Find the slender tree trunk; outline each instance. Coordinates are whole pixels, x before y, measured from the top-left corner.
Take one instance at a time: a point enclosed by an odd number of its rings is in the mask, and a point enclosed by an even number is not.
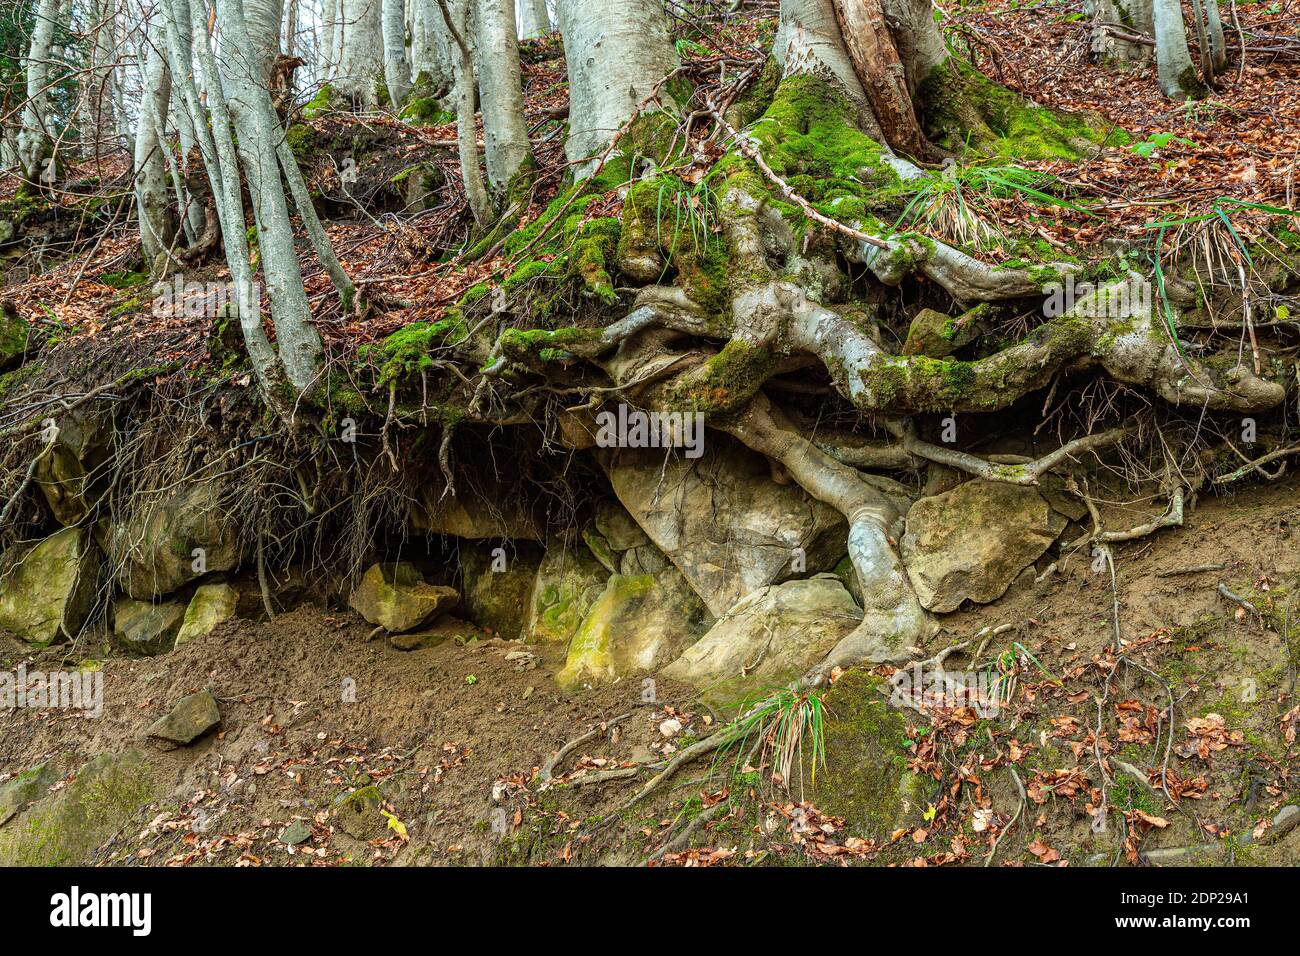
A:
[[[206,11],[203,0],[169,0],[168,44],[173,63],[194,64],[195,70],[174,69],[196,129],[223,236],[226,258],[235,290],[240,328],[262,393],[273,407],[279,407],[278,386],[285,378],[262,322],[259,294],[250,265],[239,171],[231,128],[231,120],[206,28]],[[193,22],[199,23],[197,37],[190,31]],[[200,94],[199,82],[206,97],[207,111]],[[190,36],[192,45],[187,47],[182,38]]]
[[[1204,95],[1204,88],[1199,80],[1189,52],[1184,21],[1179,0],[1152,0],[1153,23],[1156,48],[1158,81],[1163,93],[1170,98],[1182,101],[1199,98]]]
[[[533,157],[525,120],[520,65],[514,18],[513,0],[476,0],[476,48],[479,95],[482,114],[488,180],[499,201],[519,173],[533,168]]]
[[[36,6],[35,20],[26,63],[26,101],[22,114],[22,127],[18,140],[19,163],[23,176],[28,182],[39,183],[45,170],[45,161],[51,157],[52,141],[48,123],[50,64],[59,12],[59,0],[39,0]]]
[[[518,39],[530,39],[539,37],[551,32],[552,26],[546,0],[519,0],[518,9]]]
[[[342,0],[342,41],[338,71],[334,84],[338,91],[351,98],[354,104],[361,109],[375,109],[378,105],[378,84],[384,74],[384,66],[381,21],[381,0]]]
[[[469,0],[437,0],[447,30],[454,42],[457,56],[456,67],[456,87],[457,135],[459,162],[470,208],[477,228],[481,230],[486,229],[491,221],[491,209],[479,161],[476,138],[474,101],[476,81],[474,60],[467,38]]]
[[[405,5],[404,0],[382,0],[382,28],[384,55],[384,73],[390,101],[394,109],[400,110],[410,92],[411,84],[411,71],[406,52]]]
[[[432,95],[441,99],[447,97],[454,84],[452,64],[454,44],[447,30],[436,0],[411,0],[410,9],[411,31],[410,57],[413,79],[420,88],[419,95],[424,96]]]
[[[139,110],[134,162],[135,176],[135,195],[143,255],[150,271],[157,275],[167,274],[171,265],[168,252],[175,238],[176,225],[168,192],[168,167],[165,153],[169,148],[165,136],[165,124],[170,102],[170,74],[156,44],[145,44],[141,69],[144,82]]]
[[[600,155],[639,106],[680,63],[669,36],[667,17],[662,0],[559,0],[558,19],[564,42],[570,89],[569,134],[565,149],[578,177],[589,175]],[[660,100],[668,108],[678,108],[670,91],[660,88]]]
[[[276,147],[282,136],[260,65],[266,53],[255,46],[249,34],[242,0],[217,0],[221,30],[225,38],[222,77],[231,94],[232,116],[239,135],[239,152],[253,198],[260,246],[280,358],[288,380],[300,393],[309,389],[316,381],[323,350],[321,339],[312,324],[287,204],[279,174]]]
[[[1211,53],[1211,60],[1215,73],[1221,72],[1226,66],[1227,60],[1226,43],[1220,9],[1218,0],[1204,0],[1207,20],[1207,30]]]

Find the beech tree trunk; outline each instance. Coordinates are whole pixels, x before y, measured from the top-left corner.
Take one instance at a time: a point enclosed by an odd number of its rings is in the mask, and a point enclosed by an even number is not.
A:
[[[1204,89],[1199,80],[1189,52],[1185,25],[1179,0],[1151,0],[1156,48],[1158,82],[1163,93],[1170,98],[1182,101],[1198,98],[1204,94]]]
[[[552,26],[546,0],[519,0],[518,7],[518,39],[530,39],[542,36],[552,31]]]
[[[570,93],[569,132],[565,152],[579,178],[589,174],[599,156],[640,105],[680,63],[669,36],[667,17],[661,0],[559,0],[558,19],[564,41]],[[678,108],[670,91],[660,88],[660,102],[667,108]],[[660,107],[651,103],[647,112]]]
[[[482,231],[491,224],[492,212],[479,161],[475,119],[476,74],[473,54],[468,42],[469,0],[437,0],[445,26],[454,43],[455,55],[455,97],[457,117],[457,135],[459,163],[469,205],[477,228]]]
[[[384,74],[384,54],[381,25],[381,0],[342,0],[341,46],[337,74],[333,83],[337,91],[351,98],[354,104],[361,109],[375,109],[378,105],[378,84]]]
[[[170,103],[170,73],[157,46],[151,44],[144,47],[141,71],[144,82],[137,121],[137,133],[134,159],[136,204],[143,255],[150,272],[161,276],[170,270],[168,253],[175,238],[176,225],[168,190],[168,170],[165,152],[170,149],[165,138],[165,125]]]
[[[524,114],[524,102],[514,14],[514,0],[476,0],[475,12],[477,73],[488,180],[499,202],[520,171],[532,168],[533,160]]]
[[[26,63],[26,101],[22,111],[22,127],[18,137],[18,160],[23,177],[30,183],[39,183],[45,170],[45,162],[52,154],[52,137],[48,122],[50,63],[55,31],[60,11],[58,0],[39,0],[35,12],[35,20]]]
[[[411,84],[411,68],[406,52],[406,20],[404,0],[382,0],[382,33],[384,53],[384,74],[390,102],[395,110],[400,110],[410,92]]]

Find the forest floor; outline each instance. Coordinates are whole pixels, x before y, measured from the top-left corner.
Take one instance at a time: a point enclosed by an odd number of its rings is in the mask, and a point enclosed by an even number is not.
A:
[[[771,760],[702,757],[643,805],[597,827],[641,782],[594,776],[652,756],[670,756],[717,719],[687,686],[657,678],[654,703],[645,703],[640,679],[565,694],[553,681],[563,650],[504,641],[469,628],[434,647],[405,651],[366,638],[370,628],[353,613],[304,605],[269,622],[233,621],[164,657],[104,661],[104,713],[96,720],[57,710],[0,712],[0,777],[49,760],[66,776],[97,754],[144,749],[154,797],[92,855],[97,862],[143,865],[337,865],[640,862],[706,807],[728,803],[660,864],[865,863],[980,865],[1003,828],[998,864],[1109,864],[1160,848],[1202,847],[1176,862],[1300,863],[1300,829],[1271,846],[1262,845],[1274,813],[1297,797],[1299,713],[1293,695],[1299,652],[1300,476],[1277,484],[1201,501],[1184,526],[1116,549],[1118,613],[1126,664],[1112,654],[1115,606],[1108,572],[1097,573],[1086,551],[1063,556],[1042,583],[1017,585],[1001,601],[948,616],[927,652],[998,629],[992,648],[1029,651],[1010,703],[986,721],[967,708],[908,725],[906,740],[889,741],[936,791],[902,818],[888,840],[863,838],[842,820],[820,813],[808,770],[787,789],[773,782]],[[182,696],[206,688],[220,701],[222,727],[191,747],[156,753],[141,737]],[[374,782],[401,827],[365,843],[346,835],[330,811],[338,794]],[[77,657],[66,647],[40,652],[0,635],[0,664],[52,671]],[[1091,828],[1100,797],[1099,752],[1113,769],[1108,800],[1128,820],[1128,834]],[[631,715],[572,751],[544,787],[533,776],[566,743],[625,713]],[[311,838],[294,848],[278,838],[295,819],[310,827]],[[1008,825],[1019,804],[1009,767],[1028,791],[1017,826]],[[1117,527],[1145,516],[1107,508],[1102,514]],[[1146,772],[1142,782],[1114,770],[1117,758]],[[1253,604],[1249,612],[1217,590],[1220,582]],[[827,768],[866,777],[877,767]],[[341,693],[346,678],[355,680],[355,703]],[[1246,833],[1257,838],[1249,849],[1233,843]]]

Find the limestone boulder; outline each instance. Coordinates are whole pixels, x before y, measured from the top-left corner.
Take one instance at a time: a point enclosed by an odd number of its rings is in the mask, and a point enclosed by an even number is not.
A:
[[[609,681],[635,674],[656,670],[677,657],[707,630],[712,617],[678,570],[670,567],[659,573],[635,576],[611,575],[603,590],[593,603],[570,641],[565,666],[556,677],[561,686],[570,687]]]
[[[648,449],[607,451],[600,457],[617,498],[653,542],[682,573],[716,618],[724,614],[742,597],[765,585],[830,569],[844,552],[848,528],[842,516],[831,507],[810,497],[794,482],[779,483],[773,479],[767,460],[735,442],[711,432],[704,455],[696,460]]]
[[[0,626],[39,648],[75,637],[93,609],[102,556],[84,528],[65,528],[31,548],[5,556],[0,574]]]
[[[405,562],[374,564],[365,573],[360,583],[351,594],[348,604],[367,621],[396,633],[413,630],[439,613],[450,610],[459,603],[459,596],[454,588],[427,583],[414,565]]]
[[[240,597],[235,588],[225,583],[204,584],[197,588],[186,608],[182,623],[175,639],[175,647],[180,647],[209,633],[219,624],[235,615]]]
[[[1035,488],[972,479],[944,493],[918,500],[909,510],[899,551],[922,606],[936,612],[951,612],[966,600],[985,604],[1002,596],[1018,575],[1043,554],[1065,527],[1066,521]]]
[[[124,597],[115,600],[112,642],[119,650],[129,654],[152,656],[165,653],[173,649],[186,614],[187,606],[181,602],[168,602],[156,603]]]
[[[798,579],[757,589],[738,602],[710,630],[663,671],[666,676],[692,683],[720,703],[737,702],[753,691],[790,682],[818,662],[862,621],[862,612],[838,577],[832,574],[820,574],[808,579]]]
[[[530,542],[509,542],[494,545],[477,542],[460,547],[463,607],[469,620],[508,640],[517,640],[527,623],[528,603],[542,559],[541,549]]]
[[[558,544],[546,552],[535,577],[529,599],[525,638],[530,643],[567,643],[577,631],[588,611],[602,593],[610,576],[609,571],[580,543],[568,548]]]
[[[121,569],[119,575],[123,587],[133,599],[147,600],[169,594],[206,573],[232,571],[239,563],[238,516],[227,511],[220,502],[223,488],[218,482],[188,482],[164,495],[160,500],[140,503],[123,522],[114,524],[110,532],[109,552]]]

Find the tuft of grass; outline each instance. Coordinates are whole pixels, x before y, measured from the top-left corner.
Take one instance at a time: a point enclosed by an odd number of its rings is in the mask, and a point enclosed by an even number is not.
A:
[[[771,691],[754,703],[749,703],[731,726],[732,739],[719,753],[719,761],[734,750],[736,772],[747,753],[747,746],[759,748],[759,765],[770,761],[772,782],[788,790],[795,773],[802,784],[806,756],[809,761],[810,776],[814,786],[818,765],[825,767],[825,743],[826,709],[820,695],[812,691],[800,693],[788,688],[779,688]]]

